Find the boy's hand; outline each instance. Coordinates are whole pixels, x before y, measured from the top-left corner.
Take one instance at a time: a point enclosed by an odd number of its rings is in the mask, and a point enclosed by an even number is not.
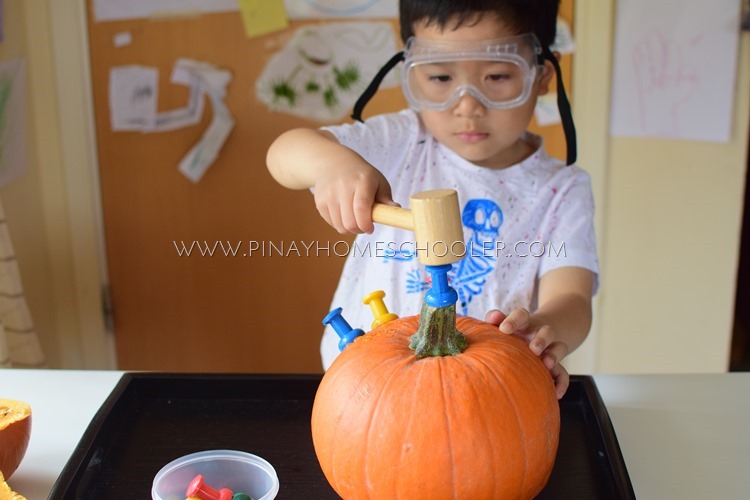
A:
[[[324,175],[319,178],[314,187],[315,204],[320,214],[327,223],[333,227],[341,234],[349,234],[372,233],[374,229],[372,218],[372,206],[376,202],[392,205],[398,205],[391,199],[391,188],[385,177],[375,168],[363,162],[356,165],[349,164],[338,167],[332,166]]]
[[[569,375],[564,367],[558,362],[570,352],[566,343],[556,341],[555,331],[548,325],[536,325],[533,316],[525,309],[519,308],[507,315],[497,310],[490,311],[486,314],[485,321],[498,326],[502,333],[516,335],[525,341],[533,353],[540,357],[545,366],[550,372],[555,382],[556,394],[558,399],[562,398],[569,385]]]

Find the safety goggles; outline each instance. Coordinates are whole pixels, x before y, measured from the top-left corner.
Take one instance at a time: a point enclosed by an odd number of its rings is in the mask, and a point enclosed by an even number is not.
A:
[[[451,108],[465,95],[469,94],[488,109],[510,109],[524,104],[528,99],[543,62],[541,45],[534,34],[511,37],[476,43],[450,43],[425,40],[413,37],[408,40],[404,50],[404,68],[402,72],[402,90],[410,106],[416,110],[445,110]]]
[[[557,101],[566,140],[568,165],[573,164],[577,157],[576,134],[569,102],[565,90],[559,62],[548,46],[541,46],[534,34],[526,34],[494,41],[461,45],[410,39],[402,52],[397,53],[383,66],[354,105],[351,117],[362,122],[362,113],[366,105],[378,90],[380,84],[391,69],[401,62],[405,62],[405,70],[402,74],[403,91],[411,107],[418,109],[448,109],[464,95],[470,94],[489,109],[509,109],[522,104],[528,99],[534,82],[544,61],[548,59],[555,69],[557,77]],[[493,63],[507,71],[496,72],[491,71]],[[443,70],[432,73],[439,65],[443,65]]]

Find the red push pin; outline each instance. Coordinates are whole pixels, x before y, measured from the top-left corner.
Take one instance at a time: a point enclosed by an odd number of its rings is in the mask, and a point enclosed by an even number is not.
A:
[[[233,492],[227,488],[223,488],[218,491],[205,483],[204,475],[198,474],[190,483],[186,491],[186,497],[196,497],[202,500],[232,500]]]

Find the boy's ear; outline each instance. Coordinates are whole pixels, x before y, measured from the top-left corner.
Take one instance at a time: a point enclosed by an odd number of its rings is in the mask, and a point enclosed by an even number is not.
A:
[[[553,64],[549,60],[545,60],[542,70],[542,74],[540,80],[538,95],[546,95],[549,91],[550,84],[555,74],[555,70]],[[560,53],[555,51],[553,54],[559,62],[560,57]]]

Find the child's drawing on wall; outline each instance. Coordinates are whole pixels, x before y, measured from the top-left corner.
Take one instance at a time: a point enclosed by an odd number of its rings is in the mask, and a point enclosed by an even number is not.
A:
[[[300,28],[282,50],[273,56],[256,82],[256,95],[272,110],[317,120],[322,122],[339,120],[343,118],[375,74],[396,50],[395,40],[390,23],[338,23],[325,25],[307,26]],[[385,80],[384,86],[395,86],[395,79]]]

